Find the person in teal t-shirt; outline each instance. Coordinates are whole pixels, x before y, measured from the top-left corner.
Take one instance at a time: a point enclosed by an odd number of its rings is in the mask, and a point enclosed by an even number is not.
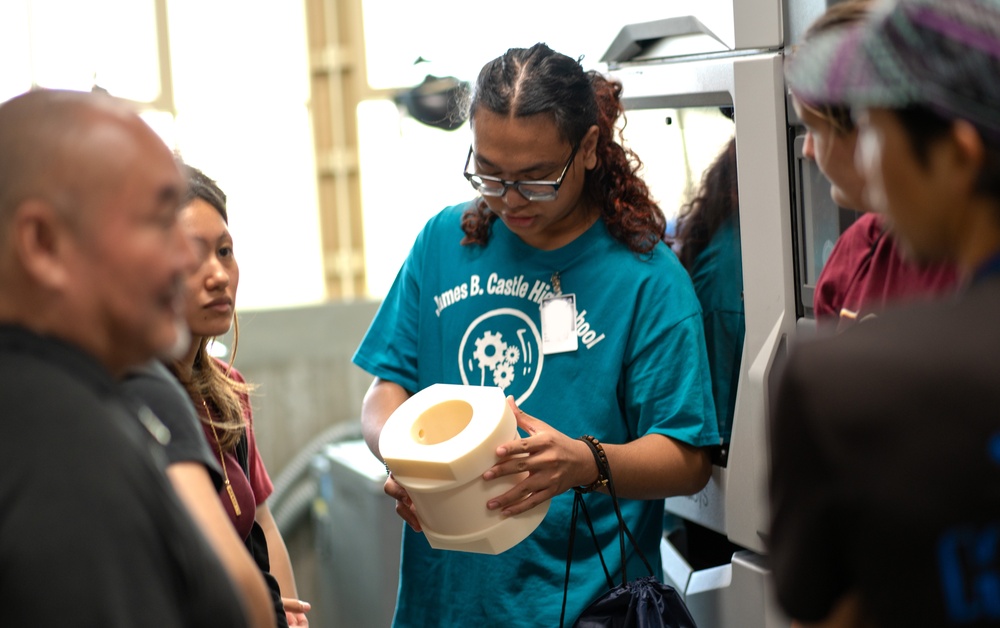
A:
[[[734,136],[726,144],[706,171],[696,196],[680,210],[675,244],[680,260],[690,274],[703,311],[707,347],[712,375],[719,433],[724,445],[728,445],[731,434],[745,332],[745,318],[737,178],[736,141]]]
[[[623,111],[619,84],[582,68],[578,62],[539,43],[528,49],[512,49],[483,67],[469,104],[473,140],[464,174],[480,194],[476,200],[444,209],[423,228],[353,361],[376,377],[361,408],[365,439],[377,457],[380,430],[392,411],[412,394],[435,383],[498,386],[508,395],[524,437],[498,449],[497,462],[483,478],[529,471],[519,485],[490,499],[485,507],[514,515],[552,499],[546,518],[528,538],[499,556],[431,549],[405,490],[389,476],[384,491],[397,500],[397,512],[406,520],[395,626],[555,626],[559,621],[574,486],[590,486],[600,477],[591,450],[579,437],[592,434],[604,444],[625,517],[646,556],[657,566],[664,497],[695,493],[705,485],[712,469],[705,447],[719,443],[700,306],[687,273],[661,239],[665,220],[636,171],[640,162],[616,140],[614,124]],[[570,621],[608,588],[592,542],[576,543],[566,616]],[[540,306],[553,294],[574,294],[576,349],[557,353],[542,337]],[[608,495],[594,492],[585,497],[611,570],[620,570],[616,522]],[[646,571],[629,547],[628,574],[636,578]],[[529,455],[515,460],[507,454],[515,449]]]

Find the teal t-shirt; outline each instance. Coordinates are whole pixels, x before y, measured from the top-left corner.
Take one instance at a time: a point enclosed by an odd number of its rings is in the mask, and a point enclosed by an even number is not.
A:
[[[535,250],[496,220],[487,246],[462,246],[461,216],[468,203],[444,209],[424,227],[353,359],[362,369],[414,392],[436,383],[501,386],[527,412],[572,437],[591,433],[604,443],[625,443],[649,433],[664,434],[698,447],[719,442],[700,309],[689,277],[673,253],[662,243],[648,256],[636,255],[610,236],[602,220],[565,247],[551,251]],[[394,623],[395,627],[460,626],[558,626],[573,495],[572,490],[553,499],[545,519],[526,540],[497,556],[431,549],[422,534],[404,529],[399,595]],[[576,294],[578,351],[542,355],[539,303],[553,290],[552,274],[558,273],[563,294]],[[585,525],[579,524],[566,618],[574,618],[608,587]],[[623,514],[649,560],[657,567],[663,517],[663,500],[620,500]],[[585,497],[610,568],[617,572],[620,567],[615,518],[608,495],[596,493]],[[646,575],[641,563],[629,548],[628,577]]]
[[[745,315],[739,222],[737,215],[723,222],[712,237],[705,249],[696,257],[690,271],[694,287],[702,308],[706,341],[713,382],[714,398],[720,435],[724,443],[730,442],[745,333]]]

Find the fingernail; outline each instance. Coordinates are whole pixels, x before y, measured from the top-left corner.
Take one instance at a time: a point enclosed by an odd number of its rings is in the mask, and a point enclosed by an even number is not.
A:
[[[491,470],[486,472],[483,475],[483,479],[486,480],[491,480],[495,477],[495,473]]]
[[[499,507],[499,502],[495,501],[489,501],[487,505],[488,509],[493,510]]]
[[[501,447],[497,449],[497,455],[501,457],[506,456],[507,454],[507,450],[505,447]]]

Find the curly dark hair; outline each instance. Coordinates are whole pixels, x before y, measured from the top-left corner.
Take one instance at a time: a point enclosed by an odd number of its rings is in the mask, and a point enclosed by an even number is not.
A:
[[[526,117],[542,113],[552,116],[562,138],[576,146],[592,126],[598,125],[597,166],[586,174],[584,193],[601,208],[602,217],[610,234],[636,253],[648,253],[664,238],[665,219],[658,205],[651,199],[648,187],[637,173],[642,164],[635,153],[622,145],[621,130],[615,130],[615,123],[625,110],[620,100],[622,85],[594,71],[584,71],[579,61],[554,51],[540,42],[528,49],[514,48],[484,66],[480,73],[469,106],[469,119],[473,118],[478,108],[483,107],[496,114],[512,117]],[[497,217],[481,199],[462,216],[463,245],[485,245],[490,237],[492,226]]]
[[[690,270],[699,254],[707,247],[711,239],[723,222],[732,216],[738,216],[739,206],[737,179],[736,141],[732,138],[703,176],[697,196],[682,207],[678,220],[676,241],[680,244],[679,257],[684,267]]]

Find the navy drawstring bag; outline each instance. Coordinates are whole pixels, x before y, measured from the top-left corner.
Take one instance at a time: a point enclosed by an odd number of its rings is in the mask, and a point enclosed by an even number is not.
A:
[[[595,445],[588,440],[583,439],[591,448],[603,478],[607,478],[607,486],[618,521],[618,532],[621,557],[621,582],[616,584],[606,565],[584,500],[580,491],[576,492],[572,513],[560,627],[564,626],[566,602],[578,514],[582,512],[594,543],[608,583],[609,590],[589,605],[581,614],[574,624],[574,628],[697,628],[683,600],[674,588],[655,579],[651,565],[643,554],[622,517],[610,470],[605,457],[599,454]],[[629,582],[626,572],[625,540],[626,535],[650,574]]]

